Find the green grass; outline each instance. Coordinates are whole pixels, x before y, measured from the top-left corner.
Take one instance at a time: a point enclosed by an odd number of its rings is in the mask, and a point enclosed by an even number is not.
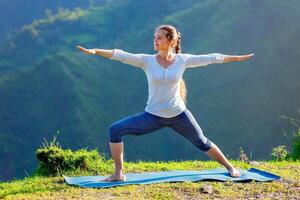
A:
[[[0,199],[93,199],[215,199],[256,199],[297,199],[300,192],[300,161],[294,162],[289,161],[275,162],[273,161],[261,162],[257,165],[253,165],[238,161],[232,161],[231,162],[239,169],[248,169],[253,167],[275,173],[283,178],[277,181],[260,183],[260,182],[239,183],[229,182],[208,182],[204,181],[198,182],[164,183],[145,185],[131,185],[119,187],[105,188],[106,189],[83,188],[67,185],[62,176],[52,177],[43,177],[39,176],[27,177],[21,180],[14,180],[10,182],[4,182],[0,183]],[[157,171],[168,170],[199,170],[217,168],[221,166],[217,163],[212,161],[199,161],[147,162],[140,161],[138,162],[125,162],[125,167],[126,173],[133,172]],[[108,160],[103,163],[102,171],[97,175],[109,175],[113,170],[113,165],[112,160]],[[209,185],[213,187],[213,194],[208,194],[202,193],[199,189],[205,185]],[[88,175],[87,173],[71,172],[67,175]]]

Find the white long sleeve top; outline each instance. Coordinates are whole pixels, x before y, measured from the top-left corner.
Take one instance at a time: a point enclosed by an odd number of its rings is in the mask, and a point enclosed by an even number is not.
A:
[[[197,67],[215,63],[222,63],[224,59],[224,55],[219,53],[215,53],[199,55],[187,54],[180,53],[176,55],[174,63],[169,66],[166,69],[159,65],[156,59],[155,54],[137,54],[129,53],[120,49],[114,49],[113,56],[109,59],[120,61],[127,64],[143,69],[147,77],[148,85],[148,97],[147,104],[144,110],[154,115],[166,118],[170,118],[175,116],[179,114],[185,110],[186,106],[180,95],[180,80],[185,70],[189,68]]]

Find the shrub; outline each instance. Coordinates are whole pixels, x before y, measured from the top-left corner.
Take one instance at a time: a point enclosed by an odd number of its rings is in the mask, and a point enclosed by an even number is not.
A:
[[[300,125],[299,126],[300,119],[288,117],[283,115],[280,117],[289,120],[290,123],[297,127],[295,134],[294,132],[293,135],[294,137],[292,141],[292,154],[291,152],[288,156],[294,160],[296,160],[300,159],[300,127],[299,129]],[[299,115],[300,113],[300,108],[298,111]]]
[[[249,163],[249,159],[244,150],[241,146],[239,149],[239,160],[241,160],[243,162]]]
[[[52,176],[61,175],[64,173],[70,172],[85,171],[95,173],[101,171],[101,167],[104,167],[105,163],[104,160],[104,156],[100,155],[96,149],[88,151],[87,149],[80,149],[76,151],[73,151],[69,149],[62,149],[59,144],[56,140],[56,136],[55,135],[53,141],[49,143],[45,140],[42,147],[36,150],[36,155],[39,161],[39,165],[34,174],[45,176]]]
[[[282,145],[279,146],[274,148],[273,147],[271,155],[276,158],[276,161],[282,161],[287,159],[289,155],[289,153],[286,149],[286,146]]]
[[[300,129],[298,129],[298,131],[294,134],[295,138],[293,139],[292,146],[292,150],[291,157],[295,160],[300,159]]]

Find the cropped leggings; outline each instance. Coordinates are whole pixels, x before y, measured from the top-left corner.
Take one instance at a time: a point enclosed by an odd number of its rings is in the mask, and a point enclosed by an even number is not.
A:
[[[138,136],[147,134],[156,130],[162,129],[164,127],[169,127],[186,138],[199,149],[204,151],[208,151],[212,146],[212,142],[205,137],[202,130],[198,124],[190,111],[186,108],[183,112],[178,115],[174,117],[169,118],[165,118],[158,116],[152,114],[145,111],[138,114],[132,115],[118,121],[112,124],[109,129],[109,138],[111,143],[118,143],[122,142],[122,136],[127,135],[134,135]]]

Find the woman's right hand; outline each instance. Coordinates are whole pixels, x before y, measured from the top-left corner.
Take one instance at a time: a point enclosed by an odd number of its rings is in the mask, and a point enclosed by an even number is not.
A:
[[[87,49],[81,46],[75,46],[81,51],[82,51],[87,54],[95,54],[96,53],[95,49]]]

